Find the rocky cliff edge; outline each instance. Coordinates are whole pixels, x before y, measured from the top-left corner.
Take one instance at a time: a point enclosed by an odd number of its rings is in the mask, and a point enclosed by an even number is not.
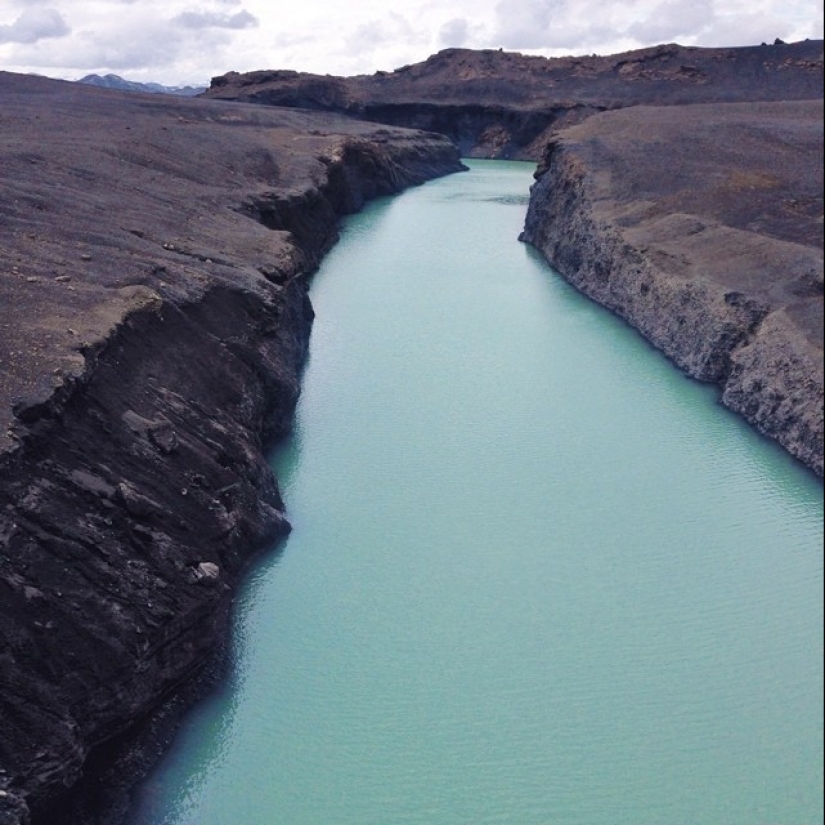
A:
[[[582,292],[619,314],[691,376],[721,385],[722,403],[741,415],[822,477],[823,467],[823,105],[822,101],[633,108],[599,115],[558,134],[549,145],[532,191],[523,238],[540,249],[549,262]]]
[[[190,682],[221,643],[234,587],[253,551],[271,545],[289,529],[276,481],[261,451],[289,429],[312,318],[306,279],[336,237],[338,218],[372,198],[462,168],[455,147],[439,136],[354,122],[337,116],[120,92],[0,72],[0,535],[0,823],[58,822],[71,807],[72,789],[92,759]]]

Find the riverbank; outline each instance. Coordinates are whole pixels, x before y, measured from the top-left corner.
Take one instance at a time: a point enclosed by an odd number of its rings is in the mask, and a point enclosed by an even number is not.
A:
[[[639,825],[815,821],[822,788],[822,487],[818,479],[714,402],[715,390],[688,379],[628,327],[552,273],[536,251],[518,242],[533,168],[525,163],[470,161],[471,174],[451,176],[370,206],[351,220],[312,282],[310,295],[317,314],[293,432],[272,456],[294,528],[276,558],[267,553],[245,577],[233,614],[229,678],[188,716],[171,749],[137,792],[129,825],[225,825],[229,822],[442,825],[555,822]]]
[[[0,452],[0,717],[0,823],[54,822],[91,754],[156,708],[195,677],[222,639],[234,588],[251,555],[289,531],[278,487],[261,451],[289,429],[312,318],[306,281],[337,236],[337,218],[360,208],[364,201],[462,168],[455,147],[439,136],[377,126],[328,115],[118,92],[0,72],[4,143],[0,177],[4,231],[0,257],[0,353],[2,357]]]
[[[779,103],[641,107],[599,115],[558,135],[549,145],[534,186],[522,238],[540,249],[551,265],[582,292],[620,315],[692,377],[720,385],[722,403],[739,414],[817,473],[823,475],[823,312],[822,167],[823,105],[820,100]]]

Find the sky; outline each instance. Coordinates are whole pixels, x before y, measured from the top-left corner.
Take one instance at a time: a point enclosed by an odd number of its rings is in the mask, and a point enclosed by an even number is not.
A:
[[[286,69],[334,75],[369,74],[418,62],[446,47],[489,48],[549,56],[607,54],[663,43],[704,46],[740,46],[823,37],[822,0],[531,0],[354,0],[347,2],[328,0],[0,0],[0,69],[74,80],[91,73],[114,73],[131,80],[177,85],[208,85],[211,78],[231,70]]]

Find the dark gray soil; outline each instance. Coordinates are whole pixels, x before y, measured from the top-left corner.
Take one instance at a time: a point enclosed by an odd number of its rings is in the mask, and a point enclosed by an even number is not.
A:
[[[304,74],[267,67],[246,74],[230,73],[213,79],[207,97],[339,111],[379,122],[433,130],[451,137],[465,156],[539,159],[552,132],[582,120],[597,112],[638,105],[675,105],[704,102],[771,101],[821,98],[823,94],[823,40],[733,48],[696,48],[669,44],[613,55],[548,58],[491,50],[446,49],[423,62],[388,72],[346,78]]]
[[[144,744],[151,750],[174,718],[168,700],[189,688],[221,644],[234,587],[254,551],[274,544],[289,528],[275,481],[262,449],[289,430],[312,319],[306,280],[337,236],[337,219],[372,198],[462,168],[455,147],[441,136],[381,127],[333,115],[103,90],[84,85],[0,73],[0,721],[0,823],[59,823],[74,804],[67,793],[92,766],[142,764],[140,754],[130,760],[112,744],[137,747],[121,735],[165,708]]]

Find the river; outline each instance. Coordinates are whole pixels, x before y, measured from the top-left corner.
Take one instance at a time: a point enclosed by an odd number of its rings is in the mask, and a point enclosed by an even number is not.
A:
[[[689,380],[621,321],[578,294],[519,241],[533,166],[476,160],[469,171],[370,204],[346,222],[343,236],[313,280],[311,295],[317,314],[294,434],[273,456],[294,529],[286,544],[259,560],[240,594],[233,622],[230,681],[193,710],[171,749],[140,791],[131,825],[536,825],[574,823],[581,825],[795,825],[822,822],[823,742],[823,509],[821,481],[716,403],[717,390]]]

